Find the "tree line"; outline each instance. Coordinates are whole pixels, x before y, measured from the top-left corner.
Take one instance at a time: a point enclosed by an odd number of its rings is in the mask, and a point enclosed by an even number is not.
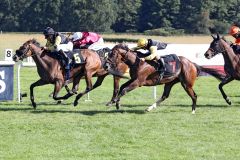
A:
[[[208,34],[212,32],[227,33],[229,28],[233,23],[237,24],[240,20],[240,12],[239,14],[240,5],[238,0],[155,0],[56,0],[52,1],[46,0],[1,0],[0,7],[0,30],[10,32],[40,32],[47,26],[53,27],[55,30],[64,32],[73,31],[85,31],[126,33],[127,32],[140,32],[148,34],[163,35],[186,34]]]

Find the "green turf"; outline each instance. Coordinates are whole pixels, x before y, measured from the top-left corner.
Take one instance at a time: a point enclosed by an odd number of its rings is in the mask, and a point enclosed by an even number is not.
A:
[[[233,105],[229,107],[222,98],[218,88],[219,82],[213,78],[207,77],[201,77],[196,81],[195,90],[198,96],[197,108],[195,116],[191,114],[191,100],[179,84],[174,86],[170,96],[162,105],[152,112],[147,113],[143,112],[146,107],[154,102],[152,88],[148,87],[141,87],[128,94],[122,98],[122,106],[120,110],[116,111],[115,107],[108,108],[104,105],[110,99],[112,92],[112,79],[110,75],[98,89],[90,93],[90,98],[93,102],[85,102],[86,96],[81,99],[78,106],[74,108],[72,104],[74,97],[73,97],[59,105],[53,100],[47,96],[54,87],[50,85],[40,87],[35,89],[35,98],[37,105],[37,109],[33,110],[30,104],[29,95],[29,85],[38,79],[35,68],[23,68],[21,72],[22,91],[28,93],[28,97],[23,99],[23,102],[19,104],[16,100],[16,94],[13,102],[0,102],[0,159],[6,160],[31,159],[37,160],[48,159],[57,159],[110,160],[114,159],[123,160],[159,160],[163,159],[176,160],[229,160],[240,159],[240,152],[239,154],[240,142],[239,136],[240,128],[240,108],[239,90],[237,86],[239,82],[235,81],[229,84],[224,88],[232,101]],[[157,86],[157,95],[160,96],[164,86]],[[84,80],[82,80],[80,90],[83,90],[85,86]]]

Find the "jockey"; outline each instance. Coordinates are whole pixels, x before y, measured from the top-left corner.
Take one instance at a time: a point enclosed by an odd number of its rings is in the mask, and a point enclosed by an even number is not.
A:
[[[161,42],[155,41],[151,39],[140,38],[137,43],[137,47],[134,47],[132,50],[136,51],[140,49],[147,50],[148,52],[144,54],[148,55],[143,58],[140,59],[144,61],[147,60],[152,60],[156,59],[160,65],[160,69],[161,68],[159,72],[160,72],[160,78],[162,78],[164,73],[164,65],[162,61],[160,56],[157,54],[157,50],[165,49],[167,47],[167,43],[163,43]],[[141,51],[140,54],[142,54]],[[158,61],[159,60],[161,61]]]
[[[232,26],[230,29],[229,34],[233,36],[236,40],[235,39],[235,44],[234,42],[231,46],[234,51],[236,54],[240,54],[240,31],[239,27],[235,26]]]
[[[95,50],[95,51],[100,49],[103,48],[104,43],[103,39],[99,34],[92,32],[75,32],[72,37],[73,44],[73,48],[76,49],[90,49]]]
[[[66,76],[66,80],[68,80],[70,76],[70,64],[69,64],[71,60],[69,58],[66,53],[67,52],[71,52],[73,49],[73,43],[64,35],[58,33],[54,31],[51,27],[48,27],[44,29],[43,33],[45,37],[46,40],[47,38],[47,42],[44,48],[44,49],[49,51],[52,52],[56,52],[56,51],[61,54],[61,58],[62,56],[65,62]]]

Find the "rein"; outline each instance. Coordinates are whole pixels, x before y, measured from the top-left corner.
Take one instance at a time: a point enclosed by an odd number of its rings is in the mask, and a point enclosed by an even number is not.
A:
[[[219,46],[218,45],[219,48],[218,49],[214,49],[210,47],[209,49],[212,53],[213,51],[213,56],[218,55],[216,54],[220,53],[224,54],[226,51],[227,50],[223,48]],[[219,51],[219,49],[220,49],[220,50]]]
[[[34,53],[32,47],[31,49],[31,44],[28,44],[28,49],[18,58],[23,59],[27,57],[32,57],[37,55],[39,53]],[[29,56],[27,56],[27,54],[30,50],[32,54]]]

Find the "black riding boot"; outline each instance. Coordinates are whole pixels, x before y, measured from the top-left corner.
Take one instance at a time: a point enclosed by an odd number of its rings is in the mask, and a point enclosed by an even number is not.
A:
[[[157,62],[159,62],[159,70],[158,68],[160,80],[161,81],[164,75],[165,68],[163,59],[161,59]]]
[[[62,50],[59,50],[59,52],[62,56],[65,62],[65,66],[67,66],[69,63],[69,58],[66,53]]]

